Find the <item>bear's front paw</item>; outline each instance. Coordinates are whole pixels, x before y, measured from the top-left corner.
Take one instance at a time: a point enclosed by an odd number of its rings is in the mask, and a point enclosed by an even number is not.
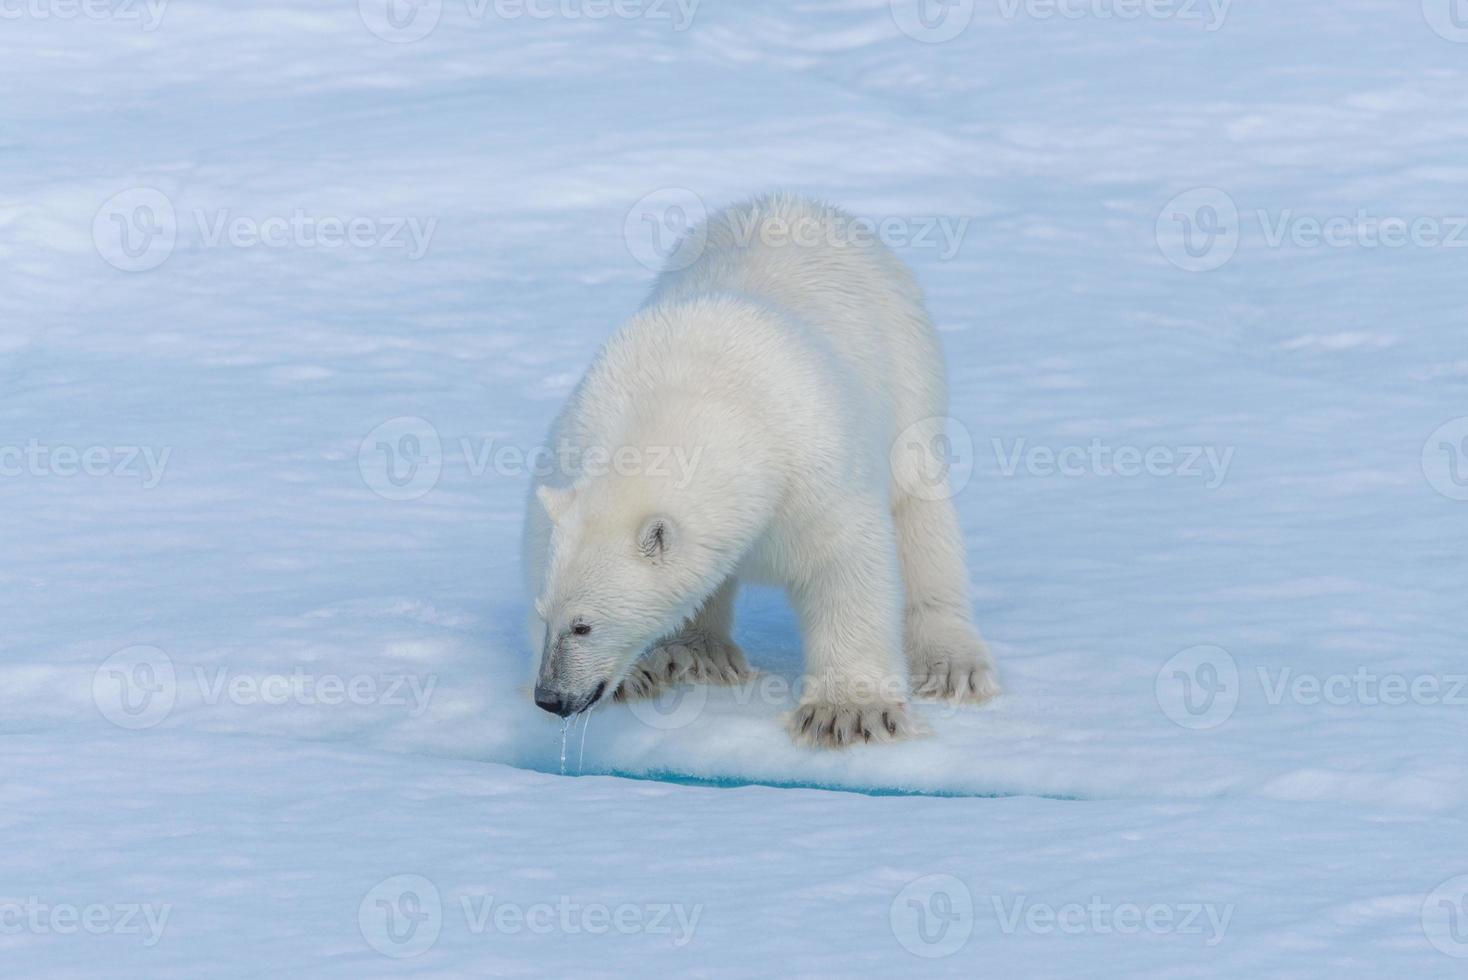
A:
[[[787,727],[791,736],[797,743],[819,748],[842,748],[861,743],[897,741],[917,735],[918,731],[901,702],[843,704],[817,701],[800,705],[791,716]]]
[[[621,701],[652,697],[665,688],[684,683],[698,683],[722,685],[739,685],[753,676],[739,647],[731,641],[703,634],[685,634],[674,638],[652,649],[635,664],[616,692],[615,699]]]

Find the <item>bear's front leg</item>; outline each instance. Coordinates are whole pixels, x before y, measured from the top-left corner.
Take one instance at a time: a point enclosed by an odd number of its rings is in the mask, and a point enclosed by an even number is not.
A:
[[[902,588],[891,522],[884,508],[872,508],[849,514],[838,528],[824,527],[811,536],[816,565],[791,588],[791,598],[801,621],[805,654],[804,688],[800,703],[788,721],[789,733],[798,743],[834,749],[860,743],[897,741],[917,733],[906,709],[907,687],[902,641]]]

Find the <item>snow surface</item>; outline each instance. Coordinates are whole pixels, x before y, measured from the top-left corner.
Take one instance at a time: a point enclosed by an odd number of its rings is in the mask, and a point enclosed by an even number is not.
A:
[[[639,16],[516,16],[517,5],[429,2],[401,34],[381,2],[92,4],[29,0],[0,6],[0,614],[0,961],[9,975],[700,973],[704,975],[1459,976],[1468,968],[1468,710],[1463,557],[1468,521],[1468,217],[1468,26],[1444,0],[1263,1],[1160,5],[1173,16],[1112,17],[1126,2],[1022,3],[956,3],[932,30],[884,0],[700,3],[686,23],[671,2]],[[496,449],[531,450],[601,339],[640,302],[660,245],[687,214],[776,186],[816,194],[893,225],[945,337],[975,610],[997,653],[1007,693],[983,709],[920,708],[933,735],[898,747],[816,755],[790,746],[779,726],[800,661],[793,621],[778,594],[744,595],[736,635],[771,682],[746,691],[692,690],[658,706],[600,708],[569,742],[569,770],[669,778],[560,777],[560,725],[531,704],[517,548],[526,472]],[[1155,473],[1116,474],[1115,451],[1157,452]],[[330,248],[324,219],[367,219],[354,242]],[[1225,232],[1193,253],[1181,219]],[[1408,245],[1385,244],[1383,218],[1412,226]]]

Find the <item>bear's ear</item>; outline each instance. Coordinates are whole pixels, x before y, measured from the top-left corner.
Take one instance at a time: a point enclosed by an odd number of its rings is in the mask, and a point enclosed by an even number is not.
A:
[[[545,485],[540,485],[536,491],[537,497],[552,522],[557,523],[571,505],[575,495],[574,489],[568,488],[555,488]]]
[[[638,548],[643,556],[655,562],[660,562],[665,559],[674,542],[675,528],[672,521],[665,516],[655,515],[645,521],[638,533]]]

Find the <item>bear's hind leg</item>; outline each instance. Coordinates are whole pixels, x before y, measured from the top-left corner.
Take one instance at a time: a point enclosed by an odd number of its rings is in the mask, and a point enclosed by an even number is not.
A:
[[[906,710],[907,687],[901,654],[901,592],[891,520],[884,508],[861,506],[841,514],[833,513],[831,523],[811,530],[804,547],[813,557],[809,572],[789,590],[801,622],[805,657],[804,689],[799,704],[788,720],[788,732],[797,743],[823,748],[841,748],[859,743],[898,741],[918,733]]]
[[[962,551],[962,536],[951,500],[903,495],[893,509],[907,603],[904,628],[904,643],[913,697],[982,704],[1001,691],[992,657],[972,620],[968,592],[968,578]]]
[[[738,583],[731,578],[712,594],[692,620],[680,631],[655,645],[633,667],[616,692],[615,700],[623,701],[654,696],[663,688],[683,683],[738,685],[753,676],[742,651],[731,638],[733,603]]]

